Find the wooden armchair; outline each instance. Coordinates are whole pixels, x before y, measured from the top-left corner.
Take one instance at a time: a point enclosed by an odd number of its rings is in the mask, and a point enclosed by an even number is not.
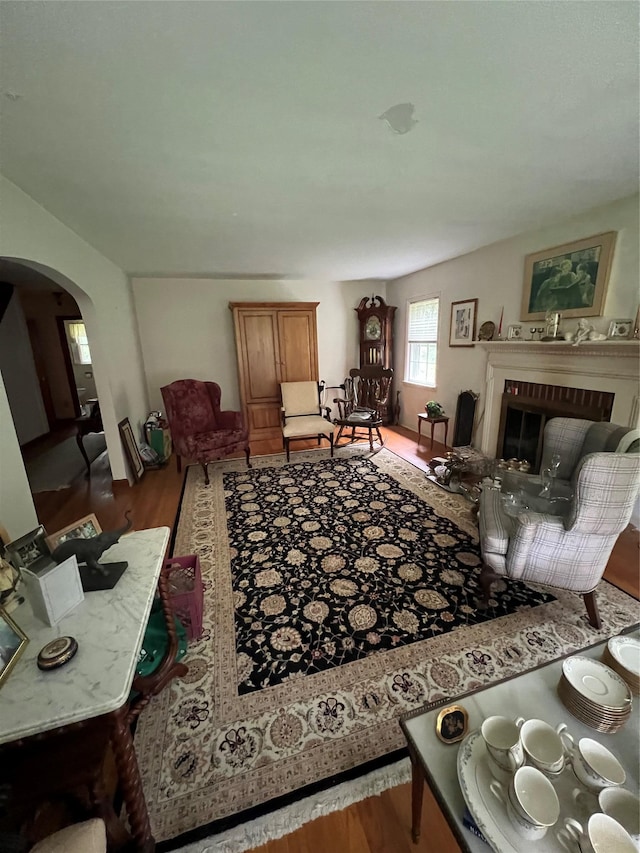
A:
[[[338,406],[339,420],[345,420],[355,409],[366,409],[374,412],[379,420],[383,420],[391,397],[393,374],[393,369],[379,366],[362,366],[364,367],[351,369],[343,385],[339,387],[344,388],[344,397],[334,398],[333,402]]]

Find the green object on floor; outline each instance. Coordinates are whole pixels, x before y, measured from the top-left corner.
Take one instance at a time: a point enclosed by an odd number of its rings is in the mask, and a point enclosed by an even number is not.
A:
[[[162,660],[168,645],[168,635],[163,611],[160,600],[156,599],[153,604],[151,614],[148,621],[136,669],[137,675],[144,676],[151,675],[157,668]],[[175,660],[180,660],[185,656],[187,649],[187,643],[186,630],[180,621],[174,617],[178,641],[178,648]]]

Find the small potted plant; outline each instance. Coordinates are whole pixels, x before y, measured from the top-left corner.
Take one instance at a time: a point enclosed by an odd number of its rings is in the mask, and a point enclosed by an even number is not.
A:
[[[439,403],[435,401],[430,401],[425,404],[425,410],[428,416],[432,418],[440,417],[444,415],[444,410],[443,406]]]

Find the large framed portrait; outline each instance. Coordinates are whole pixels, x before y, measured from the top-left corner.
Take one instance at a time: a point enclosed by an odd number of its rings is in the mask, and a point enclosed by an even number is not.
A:
[[[574,242],[551,248],[526,256],[525,263],[521,321],[544,320],[547,312],[561,312],[564,318],[602,316],[617,232],[607,232]]]
[[[0,607],[0,686],[4,682],[28,643],[28,639],[26,635],[2,607]]]
[[[452,302],[451,307],[450,335],[449,346],[474,346],[474,341],[476,334],[477,311],[478,299],[467,300]]]

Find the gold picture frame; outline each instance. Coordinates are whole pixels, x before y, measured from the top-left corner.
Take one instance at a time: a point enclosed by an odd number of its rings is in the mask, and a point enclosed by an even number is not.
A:
[[[0,606],[0,687],[4,683],[29,641],[27,636],[7,612]]]
[[[540,251],[525,257],[523,296],[521,314],[521,321],[544,320],[548,311],[560,312],[564,318],[603,316],[604,306],[617,233],[607,232]]]
[[[95,514],[89,514],[46,538],[46,542],[52,553],[60,544],[70,539],[81,538],[90,538],[103,532]]]
[[[453,705],[442,709],[438,715],[436,722],[436,735],[443,743],[452,744],[461,741],[466,735],[468,728],[468,713],[465,708],[460,705]]]

